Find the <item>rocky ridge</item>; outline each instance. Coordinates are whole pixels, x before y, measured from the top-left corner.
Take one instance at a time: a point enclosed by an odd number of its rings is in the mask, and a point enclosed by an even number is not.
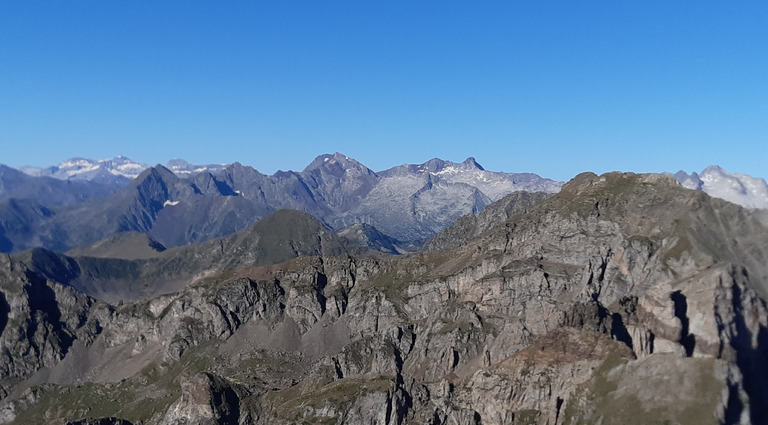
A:
[[[0,360],[3,394],[0,416],[3,423],[56,423],[113,418],[144,424],[207,423],[255,424],[276,423],[584,424],[589,423],[763,423],[768,419],[766,390],[768,239],[765,224],[752,213],[737,206],[682,187],[666,176],[613,173],[601,176],[582,174],[567,184],[560,193],[512,212],[505,206],[466,227],[474,236],[456,246],[435,242],[432,251],[402,256],[348,255],[302,257],[281,264],[242,268],[197,282],[179,292],[116,307],[84,296],[74,289],[40,277],[20,263],[5,257],[0,264],[6,318],[0,341],[6,349]]]

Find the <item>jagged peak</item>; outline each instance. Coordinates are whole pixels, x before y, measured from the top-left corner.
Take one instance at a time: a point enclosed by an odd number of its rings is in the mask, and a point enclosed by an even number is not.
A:
[[[145,181],[151,178],[164,180],[169,179],[174,179],[178,177],[170,170],[161,164],[158,164],[154,166],[146,169],[133,181],[133,185],[139,185]]]
[[[463,164],[469,167],[474,168],[481,170],[485,170],[476,160],[474,157],[470,156],[461,164]]]

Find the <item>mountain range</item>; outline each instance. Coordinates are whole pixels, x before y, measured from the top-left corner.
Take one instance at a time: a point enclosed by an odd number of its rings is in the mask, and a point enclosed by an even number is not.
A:
[[[700,173],[694,172],[690,174],[681,170],[673,176],[687,188],[704,191],[709,194],[749,208],[768,208],[768,186],[764,179],[743,174],[727,172],[715,164],[706,168]],[[18,170],[30,176],[47,176],[62,180],[85,180],[109,186],[116,183],[126,185],[151,166],[147,164],[137,163],[122,155],[111,159],[97,160],[74,158],[63,162],[58,165],[45,168],[35,167],[22,167]],[[498,199],[509,192],[508,187],[496,179],[487,179],[488,175],[499,174],[490,172],[480,173],[470,176],[456,168],[443,169],[440,164],[442,160],[434,159],[424,164],[418,165],[405,165],[412,170],[424,169],[433,174],[439,175],[449,181],[453,180],[471,185],[478,188],[492,199]],[[181,159],[174,159],[165,164],[167,168],[180,177],[190,177],[200,173],[206,172],[216,175],[232,164],[221,164],[195,165]],[[546,187],[543,191],[554,192],[554,187]],[[524,179],[525,174],[517,174],[517,179]],[[530,178],[539,177],[531,174]]]
[[[280,209],[291,209],[308,212],[336,231],[358,225],[370,225],[398,252],[413,250],[462,215],[481,212],[488,204],[515,190],[556,192],[562,184],[533,174],[485,171],[472,157],[461,163],[433,159],[423,164],[400,166],[376,173],[350,157],[338,153],[319,156],[301,172],[283,171],[267,176],[250,167],[235,163],[225,167],[193,166],[179,160],[168,163],[175,171],[159,165],[145,169],[124,187],[116,184],[115,176],[122,178],[137,171],[139,166],[124,158],[93,163],[85,160],[69,161],[36,178],[6,167],[0,177],[13,174],[13,178],[3,178],[0,194],[0,251],[15,252],[35,247],[42,247],[62,252],[130,231],[144,233],[166,247],[180,246],[233,233]],[[44,191],[28,189],[48,186],[56,188],[54,197]]]
[[[268,176],[242,164],[194,165],[180,159],[170,160],[166,166],[149,167],[121,156],[107,160],[71,159],[54,167],[14,169],[0,165],[0,252],[14,252],[38,246],[63,251],[132,231],[144,233],[166,247],[178,246],[226,235],[250,225],[272,212],[285,208],[308,212],[336,231],[348,228],[347,235],[366,235],[359,242],[391,252],[412,251],[463,215],[479,213],[489,204],[514,191],[556,193],[563,184],[528,173],[505,173],[485,170],[472,157],[461,163],[434,159],[422,164],[406,164],[376,173],[345,154],[320,155],[301,172],[283,171]],[[768,186],[763,179],[728,172],[712,165],[699,174],[680,171],[674,175],[685,187],[703,191],[749,208],[768,208]],[[92,224],[87,229],[79,225],[82,219]]]
[[[690,174],[681,170],[673,176],[687,188],[704,191],[709,194],[749,208],[768,208],[768,186],[764,179],[743,174],[727,172],[715,164],[706,168],[700,173],[694,172]],[[84,180],[110,186],[115,184],[126,185],[151,166],[147,164],[137,163],[122,155],[111,159],[97,160],[74,158],[63,162],[58,165],[45,168],[35,167],[22,167],[18,170],[30,176],[45,176],[67,181]],[[469,176],[455,168],[439,169],[441,160],[435,159],[420,165],[405,165],[413,171],[426,168],[429,172],[441,176],[446,179],[466,183],[478,188],[492,199],[497,199],[509,192],[508,187],[494,179],[487,180],[488,175],[497,174],[488,172]],[[232,164],[220,164],[194,165],[182,159],[173,159],[166,164],[166,168],[181,177],[191,177],[197,174],[206,172],[216,175]],[[556,189],[547,186],[544,191],[551,192]],[[517,174],[517,178],[524,179],[525,174]],[[539,177],[531,174],[530,178]],[[83,187],[82,192],[88,192]]]
[[[62,253],[38,247],[0,259],[0,423],[81,425],[260,424],[331,423],[342,425],[381,424],[537,425],[622,424],[763,424],[768,420],[768,210],[746,208],[684,187],[669,174],[581,173],[554,193],[517,191],[457,219],[427,241],[419,252],[392,255],[352,243],[376,237],[376,230],[363,222],[338,233],[310,213],[281,209],[229,235],[170,249],[143,233],[124,233]],[[180,178],[162,166],[146,170],[119,197],[136,222],[157,224],[161,213],[198,197],[237,199],[255,185],[237,186],[238,172],[258,179],[265,200],[275,188],[295,188],[293,203],[311,205],[300,195],[310,193],[323,212],[354,211],[388,178],[411,182],[422,175],[426,195],[464,185],[427,172],[430,164],[400,168],[387,177],[352,164],[343,156],[324,156],[302,173],[279,173],[268,178],[240,165],[222,174]],[[434,173],[478,175],[484,170],[469,162],[434,165]],[[431,213],[445,211],[434,195]],[[96,215],[82,216],[81,225],[90,226]],[[403,185],[409,198],[418,184]],[[383,192],[400,197],[387,182]],[[355,179],[338,178],[351,168]],[[349,197],[333,197],[340,190]]]
[[[104,184],[115,183],[126,184],[140,175],[145,170],[152,167],[148,164],[138,163],[124,156],[118,156],[111,159],[94,160],[83,158],[72,158],[57,165],[44,168],[27,166],[18,169],[25,174],[38,177],[51,177],[62,180],[86,180]],[[183,176],[189,176],[204,172],[218,173],[229,164],[193,165],[182,159],[173,159],[167,163],[166,167],[178,175]]]

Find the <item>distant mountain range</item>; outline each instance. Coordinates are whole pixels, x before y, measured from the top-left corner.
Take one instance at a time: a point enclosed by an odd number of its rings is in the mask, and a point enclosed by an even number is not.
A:
[[[377,173],[350,157],[337,153],[319,156],[301,172],[279,171],[270,177],[242,164],[198,166],[178,159],[167,165],[145,168],[132,180],[127,179],[145,166],[123,157],[99,161],[76,159],[45,169],[26,169],[26,175],[5,166],[0,176],[0,252],[14,252],[35,247],[64,251],[130,231],[143,232],[167,248],[203,241],[235,232],[280,209],[293,209],[309,213],[336,231],[361,225],[359,234],[366,243],[398,252],[415,249],[462,215],[479,213],[489,204],[512,192],[520,191],[554,193],[564,184],[534,174],[485,171],[472,157],[461,163],[434,159],[422,164],[407,164]]]
[[[137,177],[145,170],[152,167],[149,165],[135,162],[128,158],[121,155],[111,159],[94,160],[82,158],[72,158],[57,165],[44,168],[34,167],[22,167],[18,169],[29,176],[44,177],[50,177],[62,180],[85,180],[104,184],[119,183],[126,184]],[[192,176],[202,172],[209,172],[215,174],[226,168],[230,164],[193,165],[182,159],[173,159],[167,163],[166,167],[179,176]]]
[[[345,234],[358,242],[388,252],[403,252],[417,249],[426,241],[464,215],[481,213],[487,205],[517,191],[557,193],[563,183],[531,174],[487,171],[471,157],[460,164],[435,158],[422,164],[407,164],[376,172],[348,156],[336,153],[319,156],[301,172],[281,171],[269,176],[243,164],[194,165],[180,159],[169,160],[167,167],[142,164],[121,156],[106,160],[72,159],[53,167],[15,169],[0,165],[0,252],[15,252],[36,247],[42,247],[62,252],[131,231],[145,234],[165,247],[181,246],[233,233],[280,209],[292,209],[310,213],[336,232],[346,230]],[[768,186],[763,179],[728,172],[713,165],[699,174],[680,171],[673,176],[685,187],[702,191],[749,208],[768,208]]]
[[[83,180],[102,184],[105,188],[95,191],[96,196],[101,193],[109,192],[108,188],[115,185],[126,185],[151,166],[147,164],[135,162],[123,155],[108,159],[96,160],[81,158],[73,158],[54,166],[44,168],[34,167],[22,167],[18,170],[29,176],[53,178],[66,181]],[[718,197],[748,208],[768,209],[768,186],[764,179],[744,174],[727,172],[717,165],[706,167],[701,173],[680,171],[672,175],[686,188],[704,191],[712,196]],[[460,164],[435,159],[419,165],[405,165],[380,172],[384,176],[395,176],[405,168],[412,174],[427,173],[452,183],[466,183],[478,189],[492,200],[497,200],[509,193],[508,178],[503,177],[506,173],[491,172],[483,169],[472,157]],[[207,172],[213,175],[219,174],[233,164],[215,164],[197,165],[178,158],[169,161],[165,166],[176,175],[182,177],[192,177],[200,173]],[[514,178],[521,184],[539,179],[536,174],[525,174],[517,173]],[[552,182],[536,189],[550,193],[558,190],[562,182]],[[94,190],[81,187],[77,198],[82,199],[94,196]],[[332,159],[322,156],[322,161],[331,161]],[[314,162],[308,168],[319,166]]]

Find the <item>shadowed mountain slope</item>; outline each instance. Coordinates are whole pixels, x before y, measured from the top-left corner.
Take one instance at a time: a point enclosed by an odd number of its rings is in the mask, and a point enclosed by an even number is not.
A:
[[[141,299],[179,290],[190,284],[225,271],[248,266],[258,266],[283,262],[300,256],[333,256],[347,253],[346,243],[309,214],[290,210],[281,210],[237,233],[202,243],[169,249],[139,258],[130,258],[134,247],[137,243],[135,234],[123,237],[118,246],[124,248],[128,244],[131,252],[110,257],[104,255],[90,256],[76,255],[80,252],[88,253],[93,247],[75,250],[68,256],[38,248],[16,255],[33,270],[42,276],[71,286],[95,298],[114,302]]]

